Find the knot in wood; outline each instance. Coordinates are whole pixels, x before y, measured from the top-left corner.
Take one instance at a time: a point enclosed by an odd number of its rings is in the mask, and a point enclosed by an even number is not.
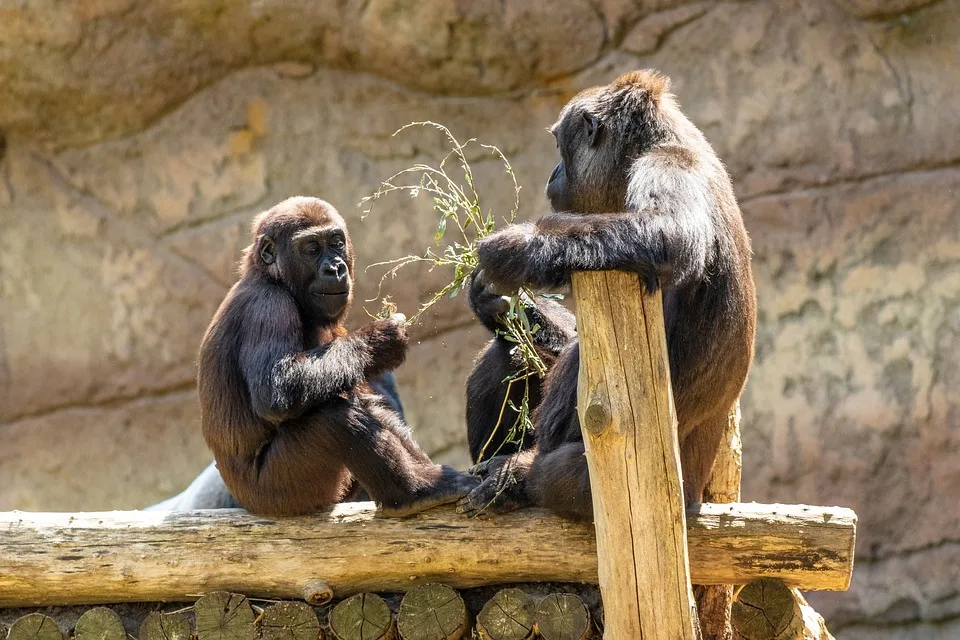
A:
[[[301,588],[303,599],[308,603],[315,606],[322,606],[332,601],[334,595],[333,590],[327,583],[320,581],[309,581]]]
[[[594,435],[599,435],[609,427],[612,423],[612,414],[607,403],[595,399],[591,400],[584,414],[584,428],[590,433]]]

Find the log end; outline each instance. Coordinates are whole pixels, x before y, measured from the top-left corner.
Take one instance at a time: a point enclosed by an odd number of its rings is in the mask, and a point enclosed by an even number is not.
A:
[[[403,640],[460,640],[468,628],[469,618],[465,603],[455,590],[445,585],[437,584],[426,584],[415,588],[407,593],[402,600],[398,617],[398,629]]]
[[[333,590],[327,583],[320,581],[310,581],[305,583],[301,590],[303,599],[312,606],[322,606],[332,601],[334,594]]]
[[[317,640],[320,635],[320,625],[315,611],[308,604],[297,602],[279,602],[268,607],[264,612],[261,624],[261,634],[262,640]]]
[[[329,620],[330,630],[337,640],[390,640],[394,635],[394,623],[392,613],[388,606],[378,595],[369,593],[362,593],[353,596],[337,604],[330,613]]]
[[[145,618],[140,627],[139,640],[190,640],[191,634],[190,623],[182,613],[172,613],[166,614],[158,612],[152,612]]]
[[[198,640],[254,640],[256,634],[254,613],[246,597],[226,592],[214,592],[205,595],[198,600],[194,607]]]
[[[732,626],[742,640],[803,640],[803,630],[804,624],[800,606],[791,589],[782,582],[774,579],[761,579],[744,586],[735,596],[731,613]]]
[[[9,630],[8,640],[63,640],[63,634],[57,624],[51,617],[38,613],[31,613],[16,620]]]
[[[478,633],[483,640],[525,640],[533,635],[535,622],[535,602],[526,592],[513,588],[498,591],[494,597],[485,603],[477,618],[476,627]]]
[[[591,636],[591,624],[589,611],[580,598],[573,594],[557,593],[546,596],[537,606],[535,610],[535,629],[544,640],[585,640]]]
[[[96,607],[85,612],[78,620],[74,633],[75,640],[126,640],[126,633],[119,615],[114,611],[106,607]]]

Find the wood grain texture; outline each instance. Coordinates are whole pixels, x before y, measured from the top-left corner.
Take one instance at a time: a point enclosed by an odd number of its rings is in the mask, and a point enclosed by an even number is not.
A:
[[[111,609],[106,607],[96,607],[85,612],[78,620],[74,632],[74,640],[126,640],[126,633],[119,615]]]
[[[331,631],[336,640],[391,640],[395,635],[395,624],[392,612],[380,596],[370,593],[360,593],[340,602],[334,607],[329,616],[329,623]]]
[[[723,443],[718,453],[712,474],[705,491],[704,500],[711,503],[722,504],[740,501],[742,469],[742,447],[740,423],[741,417],[739,399],[731,409],[723,439]],[[700,628],[704,638],[716,640],[730,640],[734,637],[731,623],[731,609],[733,598],[733,585],[696,585],[694,589],[696,595]]]
[[[190,640],[191,634],[190,623],[182,613],[163,613],[155,611],[147,616],[140,625],[139,634],[139,640]]]
[[[196,628],[198,640],[254,640],[257,634],[254,613],[245,595],[220,591],[207,594],[197,600],[194,609]]]
[[[30,613],[15,621],[9,630],[8,640],[63,640],[63,634],[55,620],[48,616],[38,613]]]
[[[460,640],[469,628],[469,614],[463,600],[455,590],[443,584],[426,584],[414,588],[403,597],[397,619],[397,627],[402,640]]]
[[[694,640],[693,609],[676,423],[666,345],[661,294],[643,296],[638,276],[621,271],[574,273],[573,290],[577,308],[580,363],[578,402],[590,474],[599,559],[599,582],[604,605],[604,638],[652,638]]]
[[[321,636],[319,621],[315,612],[309,605],[301,602],[279,602],[269,606],[264,610],[260,626],[260,634],[261,640],[317,640]]]
[[[532,597],[523,591],[513,588],[501,590],[483,606],[477,617],[476,630],[482,640],[526,640],[532,636],[535,622],[534,617],[535,603]]]
[[[557,593],[546,596],[536,605],[534,613],[536,633],[544,640],[586,640],[592,636],[592,625],[589,611],[580,598],[573,594],[565,593]]]
[[[443,506],[408,519],[379,519],[372,502],[342,504],[314,516],[272,520],[241,511],[54,513],[0,512],[0,607],[192,600],[199,594],[223,589],[263,598],[302,598],[304,584],[320,581],[329,585],[338,599],[366,591],[406,591],[419,584],[438,581],[459,588],[525,582],[598,582],[594,527],[561,519],[540,509],[527,509],[496,517],[466,518]],[[845,590],[852,571],[856,516],[850,509],[754,504],[704,505],[686,516],[692,577],[696,584],[744,584],[762,577],[775,577],[806,589]]]
[[[827,629],[821,616],[812,609],[797,589],[788,587],[778,580],[762,579],[751,583],[740,589],[733,605],[732,620],[736,640],[835,640]]]

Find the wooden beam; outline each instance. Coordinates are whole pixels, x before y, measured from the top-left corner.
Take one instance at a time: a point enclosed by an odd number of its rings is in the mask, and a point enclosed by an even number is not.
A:
[[[438,581],[458,588],[522,582],[597,582],[597,555],[594,527],[564,520],[539,509],[527,509],[496,517],[466,518],[445,506],[405,520],[377,518],[373,502],[342,504],[314,516],[273,520],[233,509],[186,512],[0,513],[0,606],[26,606],[192,600],[200,594],[221,589],[266,598],[300,598],[325,591],[324,599],[341,598],[365,591],[406,591],[419,584]],[[856,517],[850,509],[754,504],[702,505],[698,512],[686,514],[692,578],[697,584],[745,584],[761,577],[776,577],[791,585],[808,589],[845,590],[851,578]]]
[[[740,430],[741,413],[739,399],[734,404],[728,416],[727,425],[710,480],[706,488],[704,498],[706,502],[721,504],[739,502],[740,498],[742,467],[742,444]],[[733,634],[731,623],[731,608],[733,600],[733,585],[712,585],[708,586],[696,585],[695,590],[701,631],[704,637],[716,640],[732,640]]]
[[[599,583],[604,605],[604,638],[664,638],[694,640],[694,601],[691,588],[676,420],[670,381],[661,294],[643,295],[638,275],[616,271],[574,273],[573,291],[577,309],[580,358],[578,408],[589,468],[599,559]]]

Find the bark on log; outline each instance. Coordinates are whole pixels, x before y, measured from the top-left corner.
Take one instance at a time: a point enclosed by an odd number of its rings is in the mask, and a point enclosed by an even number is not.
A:
[[[54,620],[48,616],[38,613],[31,613],[20,618],[14,622],[9,631],[8,640],[63,640],[62,631]]]
[[[465,519],[450,507],[437,508],[408,519],[377,519],[373,503],[344,503],[315,516],[273,520],[234,510],[182,512],[0,513],[0,607],[192,600],[200,593],[224,589],[263,598],[301,598],[304,584],[323,579],[341,599],[365,591],[403,591],[428,582],[441,582],[459,588],[522,582],[598,582],[594,527],[567,521],[535,508],[494,517]],[[752,504],[704,505],[687,515],[692,577],[697,584],[743,584],[762,577],[775,577],[806,589],[846,590],[851,577],[856,516],[850,509]]]
[[[126,640],[126,633],[119,615],[111,609],[106,607],[96,607],[85,612],[78,620],[74,632],[74,640]]]
[[[742,467],[742,445],[740,433],[740,405],[738,399],[728,417],[728,423],[711,478],[706,488],[704,502],[720,504],[738,502],[740,498]],[[716,640],[732,640],[733,634],[731,623],[731,607],[733,599],[733,585],[694,585],[701,632],[704,638]]]
[[[280,602],[267,607],[264,611],[261,623],[261,640],[317,640],[320,635],[320,628],[317,616],[313,609],[305,603],[297,602]]]
[[[586,640],[592,636],[592,628],[589,611],[580,598],[573,594],[550,594],[542,599],[535,608],[536,632],[545,640]]]
[[[401,603],[397,624],[400,635],[403,640],[461,640],[469,625],[469,616],[464,602],[458,593],[448,586],[439,584],[428,584],[416,587],[406,594]]]
[[[777,580],[764,579],[753,582],[742,588],[738,593],[732,609],[732,619],[736,640],[834,640],[823,623],[823,619],[810,607],[800,593]]]
[[[194,607],[197,635],[199,640],[254,640],[257,631],[254,624],[255,616],[246,596],[221,591],[210,593],[198,599]]]
[[[190,640],[191,634],[190,623],[184,615],[176,612],[167,614],[155,611],[148,615],[141,624],[139,632],[139,640]]]
[[[599,583],[604,605],[606,639],[657,637],[694,640],[693,611],[695,605],[691,588],[677,430],[666,345],[661,293],[643,295],[638,275],[616,271],[574,273],[573,290],[577,308],[580,361],[578,407],[589,467],[599,559]]]
[[[370,593],[362,593],[353,596],[337,604],[330,613],[329,620],[331,631],[337,640],[391,640],[394,636],[395,626],[392,612],[380,596]]]
[[[518,589],[501,589],[494,597],[485,603],[477,618],[476,628],[482,640],[526,640],[532,636],[535,622],[534,616],[535,604],[532,598],[526,593]]]

